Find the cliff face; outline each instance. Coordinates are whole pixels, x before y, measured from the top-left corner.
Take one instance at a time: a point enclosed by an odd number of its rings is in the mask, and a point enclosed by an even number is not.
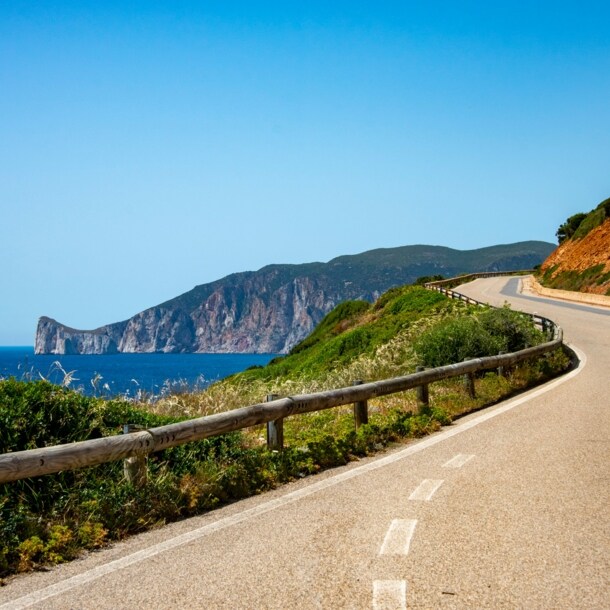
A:
[[[336,290],[321,287],[319,282],[307,277],[295,278],[271,292],[266,287],[266,278],[258,276],[238,286],[220,286],[190,312],[170,306],[159,306],[144,311],[124,322],[104,326],[93,331],[82,331],[69,328],[47,317],[41,318],[38,324],[35,347],[36,353],[75,354],[92,354],[152,352],[174,353],[187,352],[216,353],[282,353],[307,336],[327,312],[347,297]],[[355,294],[349,290],[350,298],[361,298],[371,301],[378,296],[377,290]]]
[[[575,237],[565,240],[545,261],[541,266],[542,280],[543,285],[552,288],[577,291],[605,295],[610,295],[610,217],[603,223],[589,231],[584,237]]]
[[[91,331],[71,329],[48,317],[39,319],[35,345],[36,353],[104,354],[121,352],[282,353],[306,337],[326,314],[342,301],[357,299],[372,301],[390,287],[410,283],[421,276],[437,274],[452,275],[476,271],[530,268],[544,259],[552,249],[553,245],[542,242],[526,242],[465,252],[430,246],[413,246],[372,251],[359,255],[339,257],[328,263],[314,263],[302,265],[272,265],[258,271],[235,274],[212,283],[198,286],[183,295],[137,314],[126,321],[107,325]]]
[[[322,287],[319,282],[309,277],[296,277],[271,292],[266,286],[274,279],[257,276],[245,281],[241,287],[219,287],[210,297],[194,310],[191,317],[195,327],[195,342],[197,351],[254,352],[283,352],[309,333],[325,314],[335,306],[342,297],[337,290],[329,286]],[[371,299],[369,295],[361,293],[360,297]]]
[[[35,341],[35,354],[107,354],[118,353],[122,333],[126,323],[122,322],[101,327],[93,331],[83,331],[69,328],[48,317],[40,317],[38,324]]]

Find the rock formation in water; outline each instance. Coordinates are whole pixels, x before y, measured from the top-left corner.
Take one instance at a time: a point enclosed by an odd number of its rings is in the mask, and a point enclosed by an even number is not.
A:
[[[356,299],[372,301],[390,287],[411,283],[421,276],[440,274],[447,276],[478,271],[528,269],[544,260],[555,246],[544,242],[523,242],[469,251],[461,251],[435,246],[407,246],[399,248],[373,250],[362,254],[338,257],[327,263],[313,263],[298,265],[270,265],[258,271],[233,274],[215,282],[198,286],[183,295],[139,313],[125,321],[107,325],[91,331],[72,329],[46,316],[39,319],[34,349],[37,354],[102,354],[127,352],[284,353],[309,334],[326,313],[342,301]]]

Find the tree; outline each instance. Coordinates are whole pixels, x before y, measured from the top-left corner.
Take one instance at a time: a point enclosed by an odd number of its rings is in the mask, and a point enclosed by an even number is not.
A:
[[[556,235],[559,245],[566,239],[572,237],[584,219],[586,218],[587,214],[583,213],[577,213],[566,220],[557,230]]]

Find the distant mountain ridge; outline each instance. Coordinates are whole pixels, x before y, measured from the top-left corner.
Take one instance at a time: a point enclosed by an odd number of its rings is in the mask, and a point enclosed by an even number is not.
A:
[[[127,352],[284,353],[309,334],[326,313],[342,301],[358,299],[373,301],[382,293],[394,286],[413,283],[418,277],[439,274],[448,276],[479,271],[500,271],[531,268],[544,260],[554,248],[553,244],[538,240],[464,251],[438,246],[417,245],[373,250],[358,254],[341,256],[326,263],[319,262],[296,265],[269,265],[259,270],[232,274],[216,281],[198,286],[179,296],[137,314],[128,320],[106,325],[91,331],[73,329],[45,316],[39,319],[35,341],[35,353],[40,354],[98,354]]]

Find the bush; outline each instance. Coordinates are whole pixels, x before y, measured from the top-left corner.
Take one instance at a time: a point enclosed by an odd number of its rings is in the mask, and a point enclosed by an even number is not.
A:
[[[106,401],[100,398],[86,397],[79,393],[42,380],[25,382],[11,378],[0,382],[0,453],[31,449],[65,443],[98,438],[120,432],[122,424],[129,423],[150,427],[167,423],[176,419],[155,415],[135,407],[130,403],[120,400]]]
[[[415,349],[423,366],[436,367],[460,362],[467,358],[474,358],[497,354],[502,348],[502,343],[494,337],[473,317],[451,319],[444,321],[424,334],[415,344]]]
[[[530,317],[517,312],[513,311],[508,307],[504,307],[500,309],[490,309],[481,314],[478,318],[482,328],[500,342],[502,351],[513,352],[541,343],[544,338],[543,334],[534,326]]]
[[[557,230],[556,235],[557,239],[559,244],[560,244],[567,239],[571,238],[575,234],[582,222],[588,215],[584,213],[578,213],[568,218]]]
[[[506,307],[501,309],[489,309],[477,315],[447,319],[423,334],[415,345],[415,349],[423,366],[436,367],[460,362],[465,359],[497,355],[500,351],[511,352],[542,342],[544,336],[535,327],[529,318]]]

